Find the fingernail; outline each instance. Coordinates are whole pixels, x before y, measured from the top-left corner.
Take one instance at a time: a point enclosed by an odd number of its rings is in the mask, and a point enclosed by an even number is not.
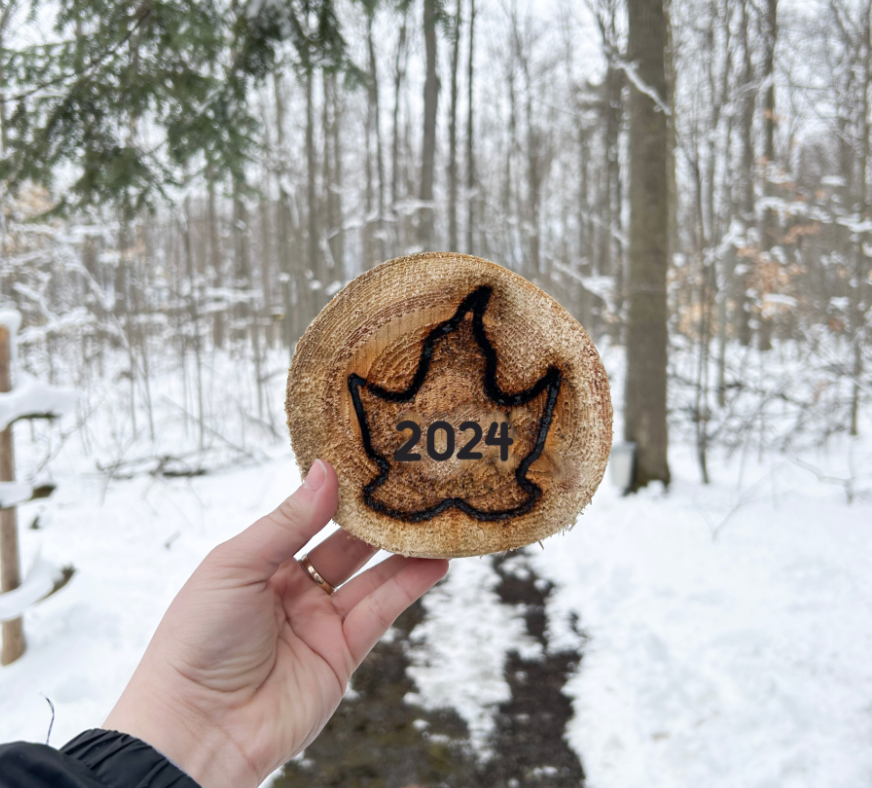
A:
[[[303,486],[312,491],[316,491],[322,486],[326,476],[326,469],[323,462],[318,458],[313,464],[304,481]]]

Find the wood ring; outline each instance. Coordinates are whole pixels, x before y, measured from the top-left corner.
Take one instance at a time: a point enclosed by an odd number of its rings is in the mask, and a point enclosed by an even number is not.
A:
[[[487,260],[453,253],[424,253],[389,261],[357,277],[322,310],[299,341],[289,372],[286,409],[293,450],[304,475],[319,456],[334,465],[339,481],[339,504],[334,520],[351,534],[391,552],[417,557],[455,557],[503,551],[532,543],[571,526],[602,480],[611,445],[612,410],[607,376],[591,340],[573,317],[552,298],[520,276]]]

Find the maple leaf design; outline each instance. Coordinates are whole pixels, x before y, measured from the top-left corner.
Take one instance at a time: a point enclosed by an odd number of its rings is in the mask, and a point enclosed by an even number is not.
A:
[[[380,471],[362,490],[364,503],[375,511],[403,522],[426,522],[453,507],[480,521],[506,521],[530,512],[542,495],[542,488],[527,477],[531,465],[541,456],[561,387],[562,373],[553,364],[531,387],[515,393],[504,391],[497,381],[498,355],[488,338],[483,319],[493,292],[490,286],[480,286],[465,297],[451,318],[439,324],[424,337],[418,364],[411,382],[403,390],[389,390],[352,372],[347,381],[366,454]],[[508,421],[515,437],[511,461],[500,463],[486,453],[471,475],[467,459],[438,463],[438,468],[423,462],[392,462],[393,450],[406,441],[395,426],[414,414],[409,407],[417,400],[426,400],[425,412],[434,419],[469,418],[492,422],[496,420]],[[486,498],[498,488],[502,506],[489,509]],[[392,498],[419,503],[409,509],[400,508]],[[469,372],[469,367],[481,372],[478,383]],[[397,477],[392,495],[384,496]]]

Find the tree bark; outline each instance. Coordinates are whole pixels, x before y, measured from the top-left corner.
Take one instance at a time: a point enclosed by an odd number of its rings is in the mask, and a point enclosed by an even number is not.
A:
[[[210,244],[210,256],[214,277],[214,283],[217,288],[223,287],[222,257],[218,213],[216,205],[216,195],[214,177],[210,172],[208,179],[208,213]],[[225,343],[225,316],[223,312],[215,311],[213,318],[213,342],[215,347],[223,348]]]
[[[775,159],[774,138],[776,122],[775,113],[775,52],[777,40],[777,0],[767,0],[764,39],[764,51],[763,78],[767,86],[764,101],[764,142],[762,178],[764,195],[772,196],[771,172]],[[762,251],[766,253],[763,257],[762,263],[775,262],[768,254],[777,241],[778,229],[778,218],[774,209],[767,207],[764,213],[761,236]],[[758,345],[760,350],[767,351],[772,348],[771,340],[773,328],[771,317],[766,316],[761,302],[759,337]],[[758,289],[761,299],[766,294],[765,280],[761,276]]]
[[[234,195],[233,208],[234,214],[233,231],[235,259],[235,276],[234,289],[242,289],[250,292],[252,285],[252,277],[250,247],[250,232],[247,208],[242,198],[243,183],[237,181],[234,185]],[[247,323],[246,329],[242,330],[244,335],[250,327],[251,305],[248,300],[241,300],[234,310],[238,317]]]
[[[666,409],[668,321],[667,305],[668,237],[668,141],[667,118],[650,96],[630,85],[630,227],[627,335],[627,371],[625,387],[625,438],[637,444],[636,467],[633,489],[637,489],[656,479],[668,485],[670,476],[667,458],[668,438]],[[666,97],[665,53],[666,30],[663,0],[628,0],[628,60],[635,65],[639,79],[662,100]]]
[[[861,392],[861,377],[863,373],[863,352],[866,334],[866,312],[868,308],[862,295],[870,289],[865,282],[867,278],[867,259],[865,251],[868,233],[862,232],[858,234],[853,282],[850,301],[851,311],[851,337],[853,354],[852,375],[852,389],[849,425],[849,435],[854,436],[859,435],[859,416]],[[868,168],[870,153],[870,124],[869,120],[870,102],[869,95],[872,85],[872,3],[867,1],[863,17],[863,81],[861,87],[861,105],[859,115],[860,135],[858,177],[858,213],[861,222],[866,222],[869,217],[867,190]]]
[[[15,507],[0,510],[0,592],[5,593],[19,587],[21,583],[20,557],[18,544],[17,511]],[[2,652],[0,652],[0,664],[7,665],[15,661],[24,653],[26,646],[23,628],[23,618],[2,622]],[[11,423],[0,434],[0,481],[10,482],[15,480],[15,467],[13,433],[13,427]],[[0,326],[0,392],[7,392],[11,390],[11,338],[8,329],[4,326]]]
[[[340,186],[341,176],[341,159],[339,117],[339,100],[334,73],[325,72],[323,81],[324,101],[322,110],[323,122],[323,187],[325,192],[327,248],[332,265],[331,279],[343,280],[344,276],[342,219]]]
[[[470,0],[469,42],[468,49],[467,80],[467,118],[466,141],[467,193],[467,227],[466,250],[467,254],[475,254],[476,191],[474,145],[474,58],[475,24],[476,11],[475,0]]]
[[[458,187],[457,146],[458,83],[458,72],[460,48],[460,36],[462,16],[462,0],[457,0],[452,36],[451,83],[450,95],[449,142],[448,187],[449,251],[458,251],[458,223],[457,219],[458,209],[457,201]]]
[[[404,229],[397,210],[399,198],[400,170],[400,112],[401,90],[405,76],[406,39],[407,31],[407,7],[402,9],[402,20],[399,33],[395,60],[392,120],[391,169],[391,212],[393,221],[395,225],[394,236],[395,242],[394,255],[403,247]]]
[[[420,198],[422,205],[419,210],[418,241],[424,251],[431,250],[434,239],[434,211],[433,200],[437,112],[439,85],[437,74],[437,45],[435,21],[436,13],[436,0],[424,0],[424,32],[426,56],[426,75],[424,89],[424,112]]]
[[[315,149],[314,128],[314,68],[309,54],[305,66],[306,116],[306,126],[305,135],[307,170],[307,214],[308,218],[307,227],[307,261],[312,277],[326,287],[327,283],[323,282],[323,274],[320,263],[321,256],[319,246],[320,239],[317,185],[317,158]]]
[[[301,308],[301,296],[298,291],[295,296],[291,237],[293,220],[290,204],[287,143],[285,127],[285,103],[283,83],[280,72],[275,72],[273,81],[276,107],[277,161],[277,175],[279,199],[278,214],[278,244],[277,255],[282,286],[283,322],[283,340],[292,353],[293,344],[299,336],[297,315]]]
[[[186,272],[189,283],[189,325],[193,326],[193,346],[195,355],[196,373],[198,429],[198,449],[202,452],[204,448],[204,426],[206,418],[203,401],[201,340],[199,322],[199,285],[192,247],[190,198],[186,196],[183,202],[183,222],[182,236],[186,266]]]
[[[342,122],[342,100],[340,92],[336,87],[336,79],[334,74],[331,79],[332,108],[333,112],[331,129],[333,141],[332,149],[333,157],[333,199],[334,217],[333,234],[331,238],[331,247],[335,268],[335,274],[340,281],[345,280],[344,251],[345,247],[344,240],[342,187],[343,183],[342,146],[341,126]]]
[[[4,83],[5,65],[5,58],[3,46],[5,36],[5,32],[12,15],[12,12],[16,4],[15,0],[10,0],[0,15],[0,85]],[[7,145],[7,119],[5,99],[5,92],[0,89],[0,153],[5,153]]]
[[[377,262],[382,262],[385,258],[384,220],[385,206],[385,190],[384,161],[380,120],[380,110],[378,74],[374,43],[372,33],[373,13],[368,16],[367,38],[370,76],[369,94],[372,113],[371,115],[374,135],[377,184],[377,214],[374,234],[377,240],[375,247],[375,252],[378,258]]]
[[[741,32],[743,56],[742,85],[742,96],[740,118],[741,159],[740,176],[740,209],[747,236],[754,223],[754,175],[755,158],[752,138],[756,91],[754,87],[754,73],[751,55],[749,29],[749,8],[750,0],[742,0],[741,9]],[[735,319],[740,343],[746,347],[751,344],[750,303],[747,292],[749,278],[746,271],[747,265],[742,265],[739,273],[733,277],[737,305]]]

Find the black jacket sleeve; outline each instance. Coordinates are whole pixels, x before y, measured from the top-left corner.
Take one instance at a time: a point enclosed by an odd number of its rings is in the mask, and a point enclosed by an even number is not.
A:
[[[83,733],[68,743],[58,751],[48,746],[21,742],[0,745],[0,788],[199,788],[198,784],[151,746],[133,736],[113,731],[94,729]]]

